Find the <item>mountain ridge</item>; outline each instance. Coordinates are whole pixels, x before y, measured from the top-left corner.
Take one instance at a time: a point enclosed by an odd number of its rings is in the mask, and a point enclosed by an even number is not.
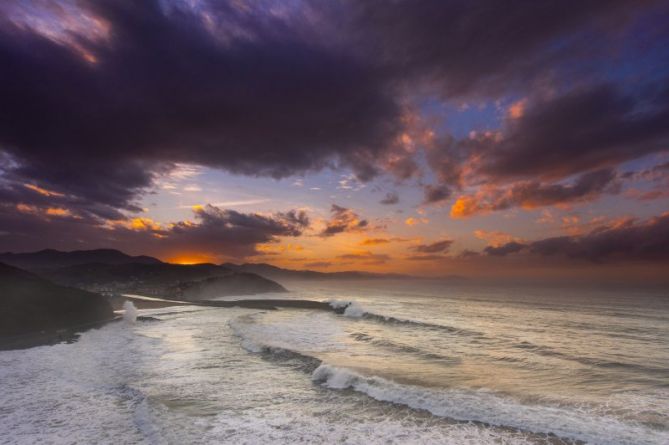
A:
[[[17,267],[21,269],[32,271],[91,263],[120,264],[134,263],[141,264],[162,264],[164,263],[156,258],[144,255],[132,256],[115,249],[100,249],[65,251],[61,251],[53,249],[44,249],[39,251],[18,253],[8,252],[0,253],[0,262]]]
[[[292,279],[315,280],[342,279],[351,279],[355,280],[362,279],[400,279],[417,278],[409,275],[390,273],[379,273],[356,271],[326,272],[321,272],[307,269],[299,270],[282,268],[266,263],[249,263],[237,264],[228,262],[220,265],[239,272],[249,272],[273,279]]]

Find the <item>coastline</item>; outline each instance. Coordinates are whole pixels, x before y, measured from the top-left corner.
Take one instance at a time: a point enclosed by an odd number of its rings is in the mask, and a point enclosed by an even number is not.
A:
[[[329,303],[310,300],[270,299],[250,299],[221,301],[211,300],[187,301],[163,299],[138,295],[127,294],[120,297],[110,298],[109,302],[115,312],[122,309],[123,303],[130,300],[137,309],[156,309],[177,306],[198,306],[228,308],[234,307],[264,310],[277,310],[281,308],[302,309],[329,311],[337,311]],[[117,315],[109,319],[94,321],[87,323],[54,330],[47,330],[11,336],[0,336],[0,351],[9,350],[26,349],[39,346],[47,346],[65,342],[70,343],[77,341],[80,334],[91,329],[101,328],[108,323],[121,320],[122,316]]]

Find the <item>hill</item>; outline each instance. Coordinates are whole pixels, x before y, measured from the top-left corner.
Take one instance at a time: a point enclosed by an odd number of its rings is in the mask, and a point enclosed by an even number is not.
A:
[[[192,281],[183,283],[168,289],[168,296],[175,298],[180,298],[186,300],[202,300],[224,296],[241,295],[252,295],[261,293],[276,292],[286,292],[285,288],[276,282],[258,275],[250,273],[241,273],[234,272],[225,276],[216,276],[197,281]]]
[[[17,268],[0,263],[0,333],[0,338],[4,336],[14,336],[77,327],[81,327],[94,323],[112,319],[114,315],[111,307],[106,298],[100,295],[82,290],[61,286]]]
[[[106,294],[135,293],[143,295],[167,298],[184,298],[195,299],[197,295],[205,295],[207,299],[217,296],[246,295],[260,293],[286,291],[280,284],[253,273],[239,273],[228,268],[212,264],[181,265],[165,263],[153,264],[109,264],[93,263],[65,267],[42,272],[44,276],[59,284],[76,287]]]
[[[110,249],[83,250],[66,252],[50,249],[47,249],[36,252],[22,253],[13,253],[9,252],[0,254],[0,262],[31,271],[36,271],[44,269],[48,269],[92,263],[117,264],[161,264],[162,262],[155,258],[147,256],[131,256],[117,250]]]
[[[294,280],[350,280],[373,279],[390,279],[411,278],[410,276],[398,274],[383,274],[353,271],[333,272],[321,272],[309,270],[296,270],[280,268],[266,263],[247,263],[239,265],[231,263],[225,263],[222,266],[234,271],[254,273],[270,279],[281,280],[291,279]]]

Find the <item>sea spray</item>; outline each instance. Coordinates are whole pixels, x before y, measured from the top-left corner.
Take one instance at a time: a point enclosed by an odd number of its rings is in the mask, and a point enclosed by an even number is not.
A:
[[[361,305],[354,301],[338,300],[327,300],[328,304],[337,312],[349,317],[355,318],[359,318],[365,315],[366,311],[362,307]]]
[[[138,310],[132,302],[126,300],[123,305],[124,314],[123,315],[123,319],[128,323],[134,324],[137,320]]]

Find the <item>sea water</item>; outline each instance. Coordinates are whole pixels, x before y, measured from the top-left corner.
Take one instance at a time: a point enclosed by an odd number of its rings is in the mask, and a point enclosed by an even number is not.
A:
[[[187,306],[138,311],[161,321],[111,324],[82,334],[78,342],[0,353],[0,443],[177,443],[286,443],[601,444],[669,444],[669,295],[662,291],[457,285],[437,282],[344,282],[287,283],[291,293],[276,297],[326,301],[344,313],[295,309],[271,311]]]

